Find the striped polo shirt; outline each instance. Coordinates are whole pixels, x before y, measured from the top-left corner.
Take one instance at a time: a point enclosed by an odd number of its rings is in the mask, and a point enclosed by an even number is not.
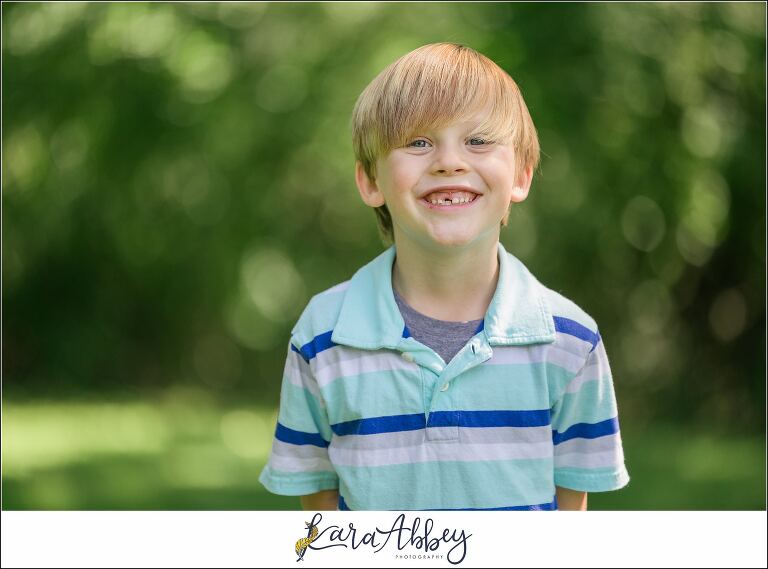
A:
[[[569,299],[543,286],[519,260],[498,243],[499,279],[492,301],[476,333],[448,364],[434,351],[410,336],[394,298],[390,276],[397,249],[393,245],[358,271],[348,280],[312,297],[291,333],[281,390],[279,412],[271,454],[258,480],[272,493],[287,495],[305,495],[328,489],[339,489],[339,509],[366,510],[556,510],[555,485],[589,493],[621,488],[630,481],[624,462],[613,383],[605,348],[594,320]]]

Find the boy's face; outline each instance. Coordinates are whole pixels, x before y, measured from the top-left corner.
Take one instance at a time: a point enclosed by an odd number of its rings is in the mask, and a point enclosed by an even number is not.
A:
[[[356,180],[362,197],[367,206],[376,207],[386,204],[391,214],[396,244],[400,246],[408,243],[434,250],[441,247],[470,245],[479,240],[498,241],[501,220],[507,215],[510,203],[523,201],[527,197],[532,175],[530,168],[516,177],[513,148],[506,144],[490,142],[474,130],[485,116],[483,112],[479,112],[466,121],[452,123],[445,127],[418,133],[403,147],[396,148],[376,162],[376,180],[368,179],[361,165],[357,163]],[[470,203],[457,203],[468,199]]]

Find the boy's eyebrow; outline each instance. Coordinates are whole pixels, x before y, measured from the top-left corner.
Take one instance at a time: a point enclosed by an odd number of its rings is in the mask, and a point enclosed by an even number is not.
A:
[[[437,130],[442,130],[449,127],[454,127],[470,131],[475,130],[483,124],[483,120],[466,120],[468,121],[456,122],[450,122],[439,127],[431,126],[413,128],[412,133],[423,132],[433,133]]]

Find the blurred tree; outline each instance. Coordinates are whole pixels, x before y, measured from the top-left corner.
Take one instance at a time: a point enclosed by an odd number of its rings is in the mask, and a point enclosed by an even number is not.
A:
[[[765,261],[765,4],[755,3],[571,4],[295,4],[207,3],[167,4],[3,3],[3,274],[4,304],[3,365],[5,394],[54,397],[86,393],[135,393],[177,383],[199,385],[214,397],[276,403],[289,331],[310,296],[350,276],[381,250],[373,215],[356,196],[348,117],[358,93],[384,66],[419,44],[446,40],[468,44],[498,62],[520,85],[540,134],[543,156],[530,198],[515,209],[502,239],[545,283],[574,299],[597,319],[611,356],[624,423],[638,429],[656,417],[762,431],[764,429]]]

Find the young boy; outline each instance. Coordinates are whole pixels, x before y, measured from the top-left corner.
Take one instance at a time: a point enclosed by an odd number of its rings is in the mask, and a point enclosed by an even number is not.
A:
[[[259,480],[272,493],[301,496],[305,509],[416,510],[436,509],[525,510],[585,510],[588,492],[615,490],[628,484],[611,375],[605,349],[594,320],[572,302],[541,284],[499,241],[501,227],[507,224],[510,206],[526,199],[540,152],[536,131],[516,83],[490,59],[464,46],[443,43],[424,46],[400,58],[374,79],[359,97],[353,113],[356,180],[362,200],[374,209],[388,248],[346,281],[312,297],[291,333],[278,416],[271,457]]]

